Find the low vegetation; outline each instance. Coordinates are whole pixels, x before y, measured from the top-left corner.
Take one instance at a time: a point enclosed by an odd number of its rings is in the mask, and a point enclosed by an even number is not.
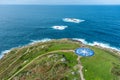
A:
[[[77,58],[78,57],[74,52],[74,50],[77,48],[83,46],[81,45],[84,45],[79,42],[66,39],[63,39],[59,40],[54,40],[46,42],[38,43],[26,46],[20,48],[16,48],[12,50],[7,54],[0,60],[0,80],[80,80],[80,76],[78,70],[77,63],[78,65]],[[118,56],[113,52],[107,51],[109,50],[104,50],[95,46],[86,46],[85,44],[85,47],[88,47],[95,51],[95,55],[91,57],[83,57],[79,60],[82,62],[84,78],[87,80],[120,80],[120,65],[119,60],[120,62],[120,57]]]

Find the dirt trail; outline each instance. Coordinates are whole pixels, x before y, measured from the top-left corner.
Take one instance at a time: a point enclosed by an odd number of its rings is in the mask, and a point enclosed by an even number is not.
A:
[[[34,61],[39,58],[42,57],[46,56],[47,55],[52,54],[58,52],[73,52],[75,50],[55,50],[57,51],[52,51],[45,54],[43,54],[35,58],[27,64],[22,68],[19,70],[8,79],[9,80],[10,80],[19,73],[29,65]]]
[[[82,72],[83,67],[80,61],[80,57],[79,55],[77,59],[78,63],[79,72],[81,79],[81,80],[85,80],[85,79]]]
[[[1,74],[11,67],[14,63],[18,60],[25,54],[29,52],[30,49],[28,48],[24,54],[23,52],[23,55],[20,56],[7,67],[4,71],[0,72],[0,74]],[[16,53],[20,51],[18,49],[18,51]]]

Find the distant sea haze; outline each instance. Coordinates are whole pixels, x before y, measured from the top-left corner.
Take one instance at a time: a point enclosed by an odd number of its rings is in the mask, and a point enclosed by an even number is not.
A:
[[[109,47],[109,48],[120,49],[120,6],[72,6],[74,5],[65,6],[61,5],[61,6],[35,6],[30,5],[28,6],[22,5],[16,6],[18,5],[11,6],[1,5],[0,8],[0,55],[2,55],[3,51],[8,50],[5,52],[7,52],[12,48],[25,45],[31,43],[32,41],[36,42],[43,39],[45,40],[46,39],[48,40],[53,39],[68,38],[80,40],[84,42],[85,43],[89,43],[96,44]],[[83,22],[78,23],[66,22],[62,20],[65,18],[74,18],[84,20]],[[62,30],[56,29],[56,28],[55,26],[59,27]],[[62,28],[60,27],[61,25],[62,27]]]

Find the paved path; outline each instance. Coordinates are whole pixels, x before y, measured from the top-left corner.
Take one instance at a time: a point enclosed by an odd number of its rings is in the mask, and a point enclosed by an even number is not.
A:
[[[78,63],[78,66],[81,79],[81,80],[85,80],[85,79],[82,72],[83,67],[80,61],[80,57],[79,55],[77,59]]]
[[[43,54],[35,58],[27,64],[22,68],[19,70],[8,79],[9,80],[10,80],[23,70],[34,61],[39,58],[42,57],[46,56],[47,55],[52,54],[58,52],[74,52],[74,50],[55,50],[57,51],[52,51],[45,54]]]

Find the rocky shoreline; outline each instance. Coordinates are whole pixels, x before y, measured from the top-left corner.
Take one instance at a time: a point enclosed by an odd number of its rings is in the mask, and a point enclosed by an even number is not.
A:
[[[12,48],[9,50],[8,50],[0,55],[2,55],[2,57],[1,58],[5,56],[6,54],[11,53],[9,52],[15,49],[22,48],[23,48],[31,46],[33,46],[39,43],[48,42],[48,41],[42,41],[40,42],[30,43],[26,45],[13,48]],[[113,53],[117,53],[114,55],[116,55],[120,56],[120,51],[114,49],[108,48],[103,47],[98,45],[94,45],[95,47],[105,50],[109,51]],[[91,46],[91,45],[84,44],[84,43],[78,40],[74,40],[70,38],[63,38],[61,39],[53,39],[49,40],[49,41],[58,40],[68,40],[78,42],[83,46],[80,47],[84,47]]]

